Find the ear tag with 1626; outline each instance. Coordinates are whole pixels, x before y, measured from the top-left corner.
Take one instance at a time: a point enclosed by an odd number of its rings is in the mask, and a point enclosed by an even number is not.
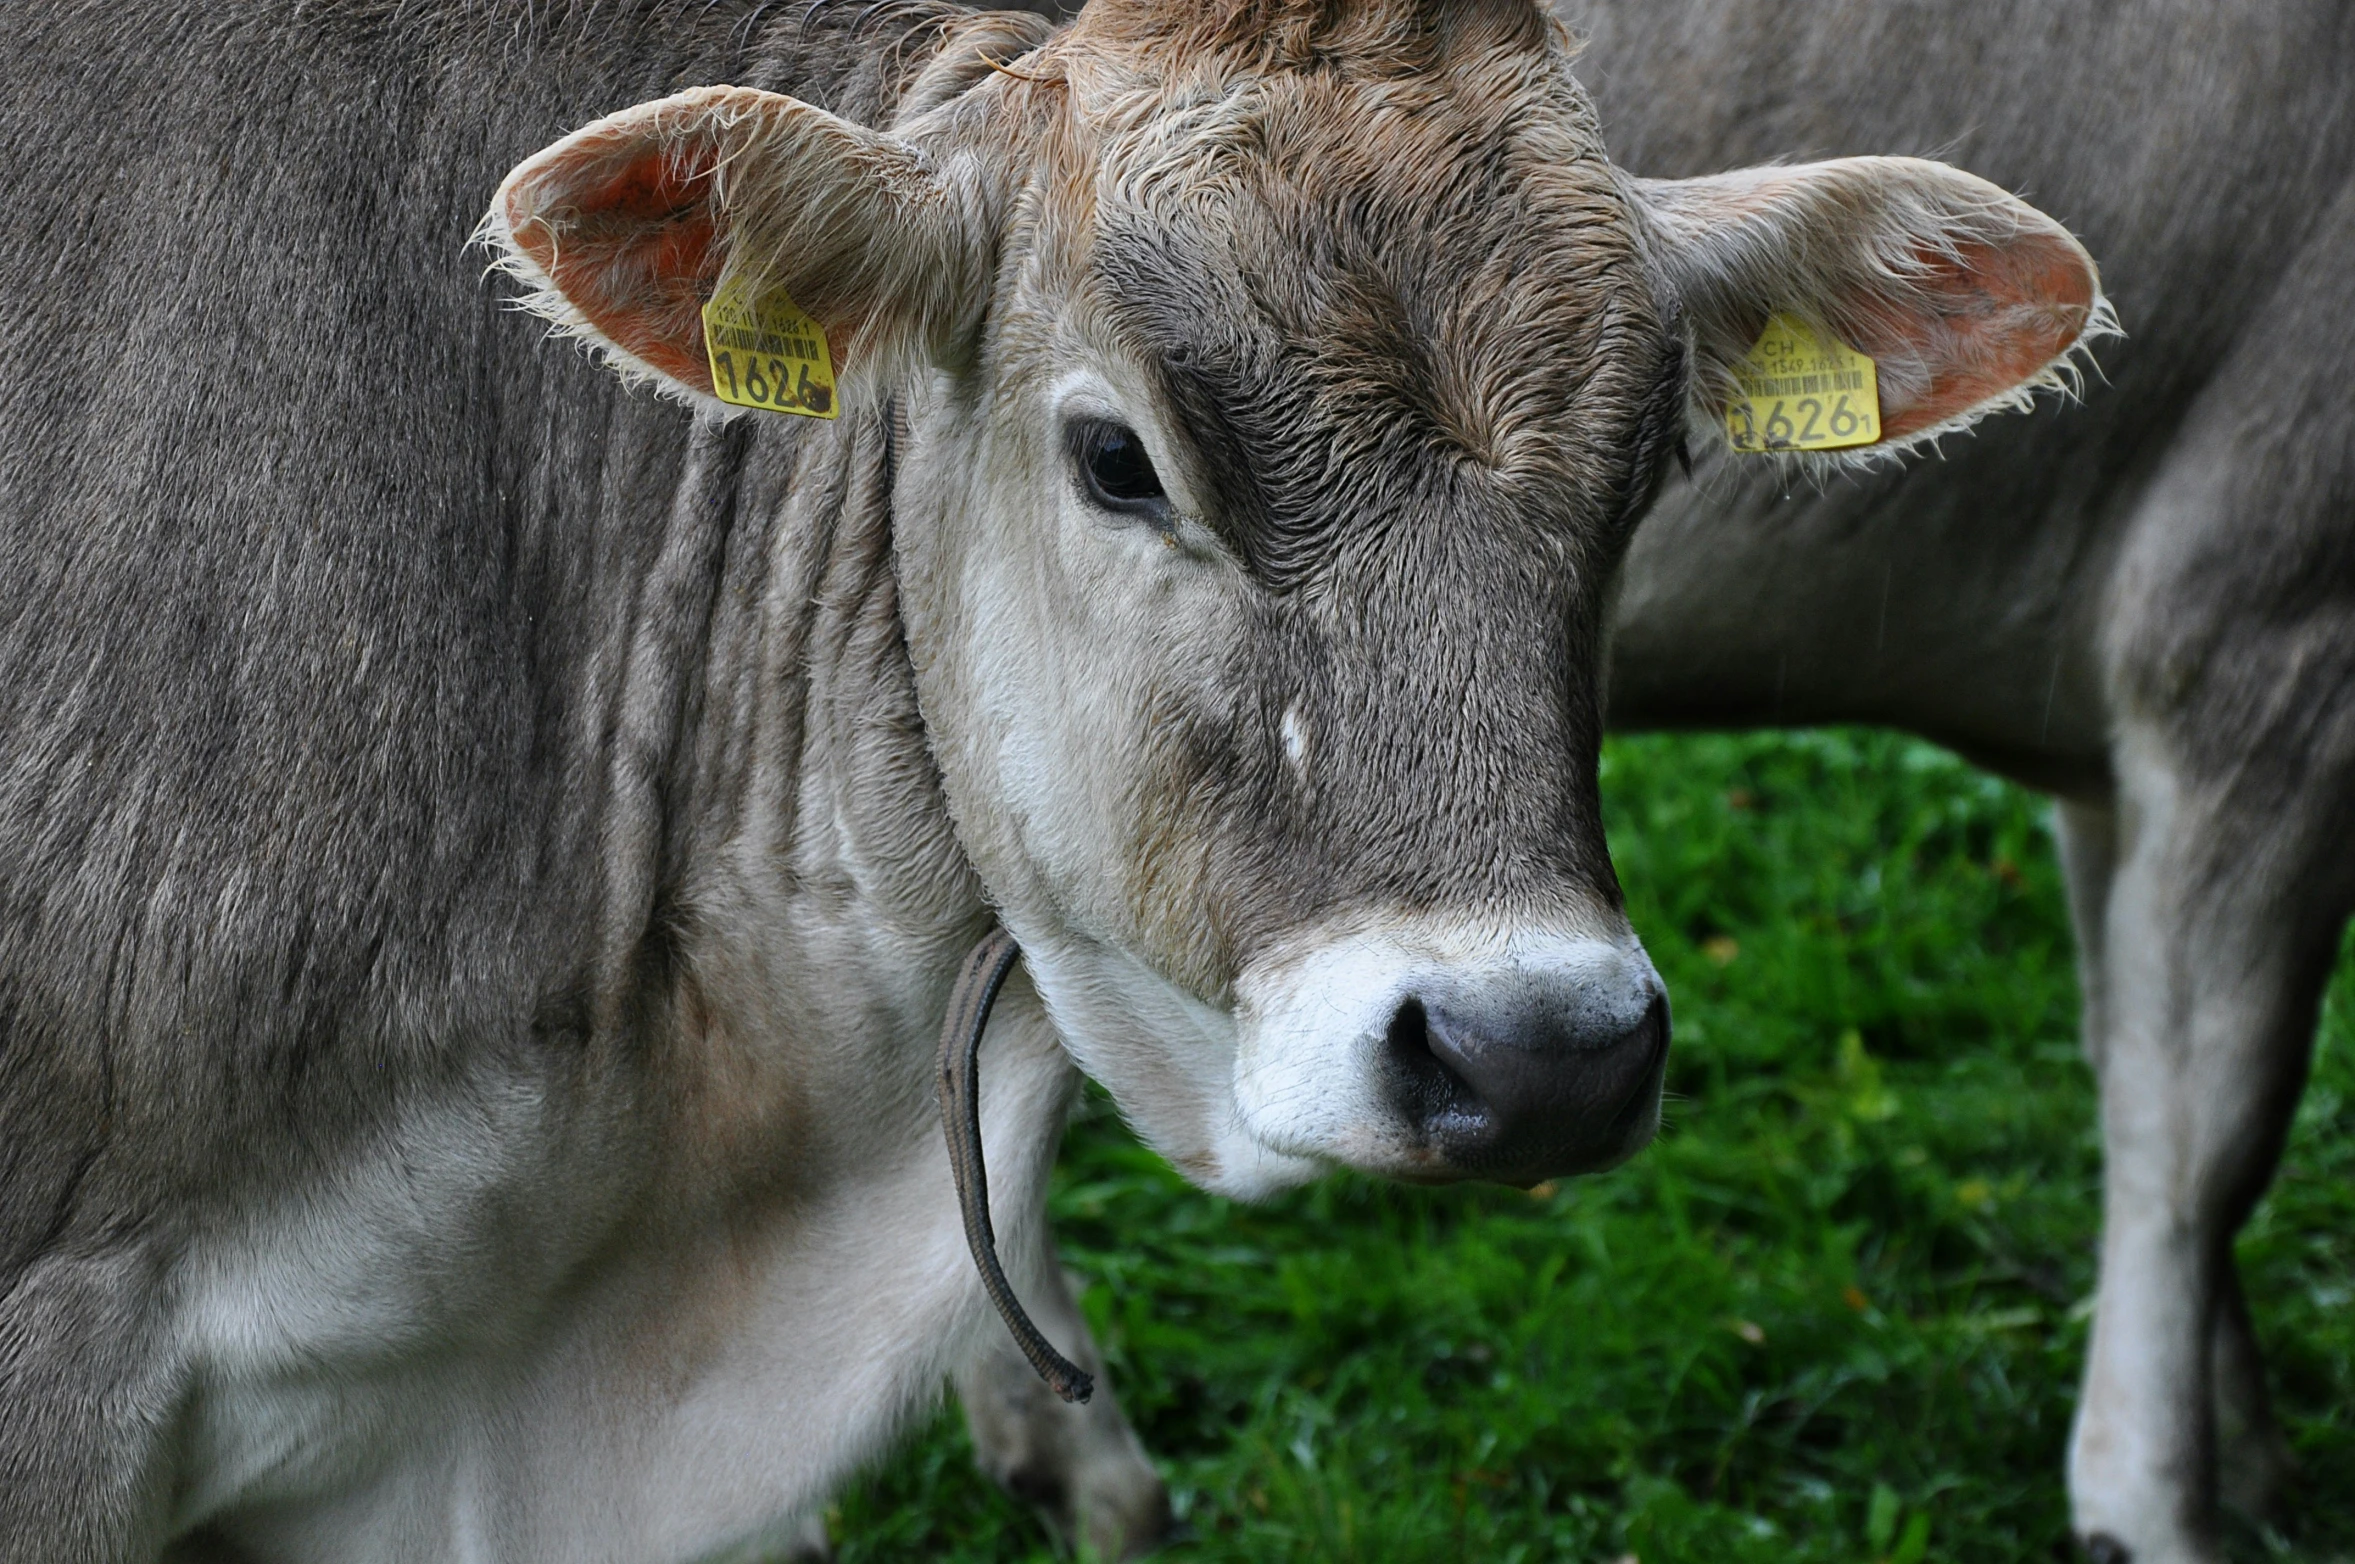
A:
[[[1875,444],[1882,437],[1875,360],[1787,315],[1775,315],[1747,356],[1731,367],[1736,389],[1725,410],[1728,440],[1738,452],[1758,453],[1832,450]]]
[[[724,403],[745,408],[831,419],[839,415],[839,403],[827,340],[822,329],[779,288],[755,289],[740,277],[729,279],[703,308],[702,317],[714,393]]]

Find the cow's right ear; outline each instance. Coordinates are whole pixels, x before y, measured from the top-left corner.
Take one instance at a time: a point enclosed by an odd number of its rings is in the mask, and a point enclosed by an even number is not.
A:
[[[724,284],[758,298],[779,289],[824,331],[834,365],[849,374],[889,376],[895,354],[938,355],[981,312],[989,251],[975,180],[954,178],[911,141],[859,127],[796,99],[754,89],[708,86],[640,105],[597,121],[524,161],[505,179],[479,235],[527,290],[521,303],[595,346],[619,372],[717,409],[702,308]]]

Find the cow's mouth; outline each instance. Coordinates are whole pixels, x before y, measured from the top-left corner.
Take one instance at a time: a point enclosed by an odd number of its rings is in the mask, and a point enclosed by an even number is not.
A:
[[[1362,935],[1328,946],[1350,965],[1372,955],[1375,981],[1347,971],[1289,985],[1288,1009],[1310,1019],[1265,1029],[1291,1047],[1264,1050],[1275,1066],[1246,1073],[1245,1093],[1288,1110],[1312,1109],[1274,1149],[1421,1184],[1476,1179],[1521,1185],[1615,1166],[1646,1144],[1655,1129],[1670,1032],[1666,998],[1639,949],[1585,938],[1524,937],[1487,961],[1415,962]],[[1027,1361],[1065,1401],[1087,1401],[1093,1377],[1056,1351],[1024,1310],[999,1260],[989,1212],[980,1118],[978,1051],[993,1003],[1022,951],[1001,926],[968,954],[953,990],[940,1043],[939,1098],[966,1236],[984,1287]],[[1386,1017],[1359,1048],[1324,1020],[1344,992]],[[1353,1078],[1359,1089],[1338,1093],[1294,1091],[1299,1082]],[[1371,1133],[1394,1137],[1365,1156],[1351,1138]]]

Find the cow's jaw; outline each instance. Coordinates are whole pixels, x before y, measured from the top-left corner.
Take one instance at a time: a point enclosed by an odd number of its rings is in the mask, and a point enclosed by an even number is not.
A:
[[[1286,1150],[1256,1134],[1237,1098],[1238,1027],[1234,1013],[1204,1002],[1115,945],[1070,933],[1049,933],[1034,927],[1024,944],[1027,967],[1066,1046],[1083,1070],[1110,1089],[1128,1122],[1150,1143],[1200,1187],[1235,1198],[1254,1199],[1309,1181],[1330,1165],[1312,1150]],[[1020,939],[1025,919],[1010,918]]]
[[[1481,1176],[1516,1182],[1613,1166],[1646,1145],[1656,1128],[1667,1041],[1663,983],[1629,932],[1399,914],[1313,930],[1245,969],[1232,1009],[1204,1001],[1116,945],[1029,923],[1026,964],[1076,1062],[1111,1091],[1132,1125],[1198,1185],[1233,1198],[1261,1198],[1336,1166],[1417,1183]],[[1427,1016],[1448,1007],[1545,1013],[1545,1035],[1489,1039],[1490,1059],[1434,1064]],[[1554,1100],[1504,1105],[1482,1091],[1498,1050],[1557,1081]],[[1416,1018],[1402,1038],[1401,1015]]]

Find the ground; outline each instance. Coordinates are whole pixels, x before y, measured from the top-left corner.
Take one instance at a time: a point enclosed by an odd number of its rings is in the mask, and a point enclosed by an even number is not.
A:
[[[1535,1190],[1412,1191],[1345,1177],[1256,1208],[1195,1193],[1128,1136],[1100,1094],[1085,1104],[1066,1145],[1052,1208],[1114,1378],[1194,1535],[1174,1561],[1875,1562],[2064,1559],[2061,1462],[2090,1305],[2099,1162],[2090,1083],[2076,1048],[2073,962],[2045,806],[1926,745],[1892,735],[1834,733],[1614,741],[1604,763],[1611,839],[1632,912],[1677,1006],[1667,1126],[1656,1146],[1615,1174]],[[2324,1020],[2320,1056],[2281,1178],[2239,1247],[2305,1484],[2281,1533],[2236,1530],[2236,1557],[2355,1560],[2355,979],[2352,945]],[[1051,1559],[1041,1525],[975,1474],[953,1409],[829,1515],[843,1563]]]

